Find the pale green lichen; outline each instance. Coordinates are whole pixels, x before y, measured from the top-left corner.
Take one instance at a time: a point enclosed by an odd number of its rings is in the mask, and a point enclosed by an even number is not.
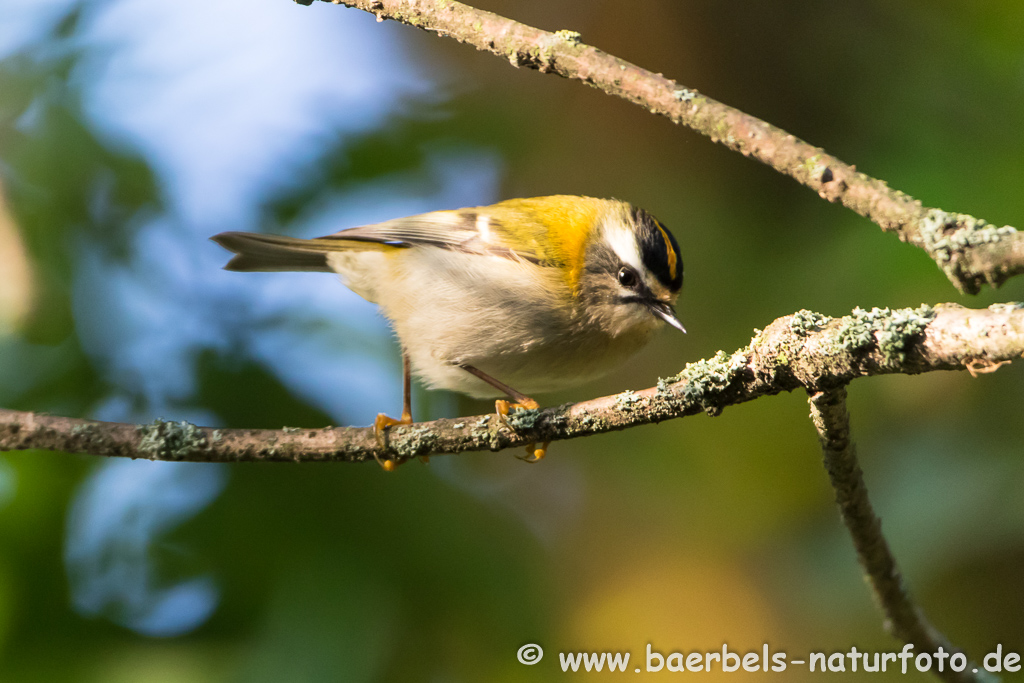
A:
[[[620,410],[629,411],[633,410],[636,406],[636,404],[642,400],[641,397],[631,390],[627,390],[616,396],[616,405]]]
[[[135,428],[142,435],[137,449],[140,456],[155,460],[182,460],[194,455],[208,450],[209,443],[204,431],[200,428],[186,421],[170,422],[157,419],[147,425],[140,425]]]
[[[470,430],[470,434],[477,439],[489,438],[491,435],[491,429],[489,425],[492,415],[485,415],[474,422]]]
[[[825,327],[832,319],[828,316],[804,309],[802,309],[791,316],[789,323],[791,331],[799,336],[808,336],[810,333],[818,331]]]
[[[954,254],[970,247],[998,242],[1015,234],[1017,230],[1010,226],[997,227],[982,220],[966,214],[951,213],[931,208],[919,222],[919,232],[926,248],[940,264],[945,264],[952,260]]]
[[[876,307],[869,311],[856,307],[850,316],[842,318],[835,337],[837,350],[856,351],[870,347],[875,341],[885,360],[904,361],[905,357],[904,350],[912,339],[923,332],[936,316],[933,306],[923,305],[916,309],[881,309]]]
[[[601,431],[607,428],[608,422],[606,419],[597,415],[590,414],[586,414],[577,419],[577,425],[584,430],[593,431]]]
[[[658,379],[656,387],[657,394],[661,394],[670,393],[672,390],[672,385],[680,381],[680,377],[679,374]]]
[[[506,420],[510,428],[516,431],[533,429],[541,415],[540,410],[536,409],[517,409],[512,411],[506,416]]]
[[[419,455],[437,452],[440,441],[439,437],[431,428],[423,426],[417,427],[407,427],[399,429],[389,441],[389,446],[392,451],[401,458],[405,459]]]
[[[841,350],[852,351],[868,348],[874,341],[874,330],[870,322],[863,319],[858,313],[863,313],[863,309],[855,308],[852,316],[842,318],[836,335],[837,349]]]
[[[71,435],[76,437],[91,438],[99,435],[103,432],[99,431],[97,425],[90,423],[84,424],[76,424],[71,429]]]
[[[119,446],[113,442],[106,430],[96,423],[74,424],[70,431],[72,437],[81,439],[89,450],[102,450],[115,449]]]
[[[579,45],[581,42],[581,34],[576,31],[562,29],[555,32],[554,35],[558,38],[573,45]]]
[[[711,403],[715,396],[727,387],[741,370],[747,368],[747,359],[745,350],[735,352],[731,356],[720,350],[711,358],[687,364],[679,375],[680,380],[684,382],[682,393],[685,400],[699,404],[706,410],[714,409]]]
[[[507,425],[514,431],[527,431],[536,429],[540,425],[550,429],[561,429],[568,423],[568,417],[563,413],[548,411],[543,412],[539,409],[518,409],[506,416]]]
[[[698,94],[696,91],[686,88],[679,88],[673,91],[674,98],[679,101],[689,103],[693,101]]]
[[[1011,313],[1017,310],[1024,309],[1024,302],[1005,302],[1003,303],[996,303],[989,306],[988,310],[997,313]]]
[[[569,416],[563,412],[548,413],[543,423],[548,427],[552,429],[560,430],[566,427],[569,423]]]

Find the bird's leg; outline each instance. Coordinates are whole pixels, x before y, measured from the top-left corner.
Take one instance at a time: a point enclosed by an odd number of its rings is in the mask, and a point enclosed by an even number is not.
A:
[[[459,364],[459,367],[506,394],[513,402],[501,399],[495,401],[495,410],[498,421],[511,429],[506,417],[512,409],[535,410],[539,408],[539,404],[535,400],[499,381],[476,368],[467,364]],[[535,448],[536,444],[532,442],[526,446],[527,455],[525,457],[515,456],[527,462],[537,462],[545,456],[547,448],[550,442],[544,442],[540,448]]]
[[[385,430],[389,427],[395,425],[408,425],[413,423],[411,408],[411,371],[409,355],[403,351],[403,409],[401,419],[392,418],[383,413],[378,414],[374,423],[374,432],[378,443],[383,450],[387,447]],[[393,471],[396,466],[396,461],[392,459],[384,460],[375,453],[374,457],[385,471]]]
[[[534,400],[472,366],[467,364],[458,364],[461,368],[507,395],[513,402],[499,400],[495,403],[498,419],[507,425],[505,418],[513,407],[527,410],[536,410],[540,405]]]

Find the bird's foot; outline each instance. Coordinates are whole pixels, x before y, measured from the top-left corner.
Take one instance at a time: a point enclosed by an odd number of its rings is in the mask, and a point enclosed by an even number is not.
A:
[[[524,410],[537,410],[540,406],[535,400],[525,397],[515,402],[511,402],[504,400],[497,400],[495,404],[496,413],[499,423],[510,429],[514,429],[508,422],[507,417],[513,409]],[[538,449],[535,442],[532,442],[526,446],[526,456],[515,456],[524,462],[535,463],[544,458],[550,441],[546,441]]]
[[[507,417],[513,409],[522,410],[537,410],[540,406],[535,400],[525,397],[515,402],[511,402],[506,400],[496,400],[495,405],[495,410],[498,421],[505,426],[512,429],[508,422]]]
[[[550,441],[544,441],[538,449],[535,443],[531,443],[526,446],[526,455],[517,455],[516,458],[528,463],[534,463],[538,462],[545,457]]]
[[[404,413],[401,419],[392,418],[382,413],[377,415],[373,426],[376,439],[378,444],[382,450],[387,450],[387,438],[386,431],[388,427],[399,425],[409,425],[413,423],[412,416]],[[375,451],[374,456],[378,463],[385,471],[390,472],[394,471],[397,466],[398,461],[394,459],[383,459]]]

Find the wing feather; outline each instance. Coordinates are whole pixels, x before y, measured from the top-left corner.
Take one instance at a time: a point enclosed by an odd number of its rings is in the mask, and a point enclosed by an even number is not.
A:
[[[318,239],[332,241],[358,240],[382,243],[402,243],[407,245],[426,244],[450,248],[455,248],[477,236],[475,217],[471,208],[457,211],[441,211],[406,217],[369,225],[351,228]]]
[[[582,197],[552,196],[536,198],[507,200],[491,206],[432,212],[353,228],[310,240],[252,233],[226,232],[211,238],[237,254],[226,267],[231,270],[331,270],[327,264],[327,253],[341,251],[388,250],[426,245],[472,253],[478,253],[528,261],[544,266],[562,267],[570,285],[576,286],[582,266],[585,246],[601,215],[625,205],[619,202]]]
[[[345,240],[314,239],[310,240],[276,235],[242,232],[223,232],[210,239],[236,255],[223,267],[227,270],[251,272],[308,271],[331,272],[326,255],[331,252],[361,250],[387,250],[409,246],[401,243],[353,238]]]
[[[538,264],[568,267],[575,272],[582,259],[583,248],[601,210],[618,202],[571,196],[553,196],[528,199],[507,200],[490,206],[427,213],[349,229],[321,238],[327,240],[363,239],[377,242],[394,241],[414,245],[423,244],[469,252],[524,259]]]

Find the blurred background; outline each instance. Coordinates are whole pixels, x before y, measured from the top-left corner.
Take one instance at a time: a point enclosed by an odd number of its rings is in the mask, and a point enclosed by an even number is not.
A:
[[[223,427],[367,425],[376,413],[400,411],[400,359],[386,324],[370,305],[324,274],[238,274],[220,270],[228,255],[206,238],[223,230],[267,230],[308,237],[407,214],[559,192],[621,198],[648,208],[675,232],[684,254],[687,280],[678,310],[690,335],[665,334],[626,368],[596,384],[545,398],[549,404],[646,387],[695,360],[745,345],[756,328],[803,307],[837,316],[859,307],[1024,300],[1024,277],[974,298],[959,295],[926,255],[782,176],[621,100],[357,11],[321,3],[306,8],[284,0],[3,0],[0,11],[0,407],[121,421],[182,420]],[[24,682],[559,681],[558,651],[629,650],[638,666],[648,642],[661,652],[719,649],[790,652],[899,649],[884,631],[832,502],[804,395],[761,399],[725,412],[554,445],[543,464],[527,466],[508,453],[435,457],[385,476],[377,465],[215,465],[137,462],[38,452],[0,454],[0,680]],[[583,40],[781,126],[934,207],[1024,225],[1024,5],[1017,1],[874,0],[858,3],[685,0],[612,1],[484,0],[479,6],[546,29],[578,29]],[[938,627],[977,659],[996,647],[1024,652],[1023,363],[974,380],[964,372],[864,379],[849,389],[854,431],[871,493],[912,590]],[[413,402],[419,419],[487,412],[487,404],[417,389]],[[516,650],[528,641],[542,644],[548,656],[533,668],[517,663]]]

